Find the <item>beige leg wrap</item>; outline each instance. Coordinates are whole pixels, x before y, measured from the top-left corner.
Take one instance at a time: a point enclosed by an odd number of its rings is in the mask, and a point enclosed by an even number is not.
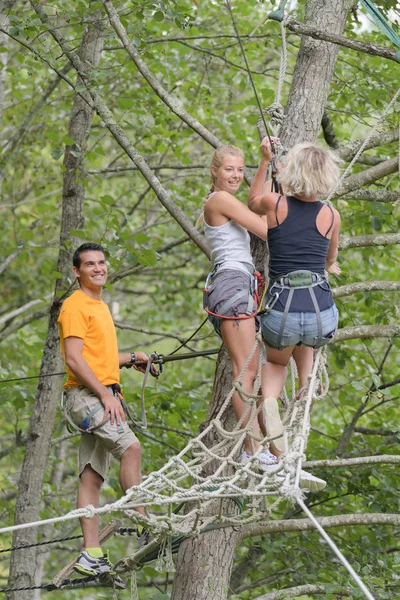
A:
[[[281,420],[278,402],[276,398],[270,397],[264,398],[264,415],[266,428],[269,436],[275,437],[283,434],[284,427]],[[283,437],[281,437],[272,441],[276,448],[280,452],[284,452],[285,450],[284,442]]]

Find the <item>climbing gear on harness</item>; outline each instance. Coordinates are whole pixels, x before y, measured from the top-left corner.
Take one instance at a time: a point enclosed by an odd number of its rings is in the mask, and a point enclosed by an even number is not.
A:
[[[267,294],[271,297],[265,306],[261,308],[259,315],[265,314],[271,310],[279,298],[284,289],[288,289],[289,291],[284,308],[283,315],[278,338],[277,346],[281,347],[284,330],[294,294],[295,289],[308,289],[314,308],[316,316],[318,331],[318,336],[315,345],[317,347],[322,343],[322,325],[320,309],[313,288],[324,282],[329,285],[324,275],[306,270],[297,270],[282,276],[271,278],[269,288]]]
[[[110,419],[108,414],[99,424],[90,426],[90,424],[98,411],[104,408],[101,402],[98,403],[83,420],[79,425],[76,425],[69,414],[66,404],[66,391],[63,391],[61,397],[61,408],[63,412],[65,418],[67,422],[67,428],[70,433],[74,433],[75,430],[81,433],[92,433],[96,430],[104,426]]]
[[[252,318],[256,316],[258,312],[260,304],[260,296],[264,283],[264,279],[258,271],[254,271],[250,290],[240,290],[225,302],[224,302],[220,308],[220,313],[212,312],[208,307],[209,283],[213,276],[217,273],[218,265],[216,265],[212,271],[208,274],[203,292],[203,308],[209,315],[228,320],[242,320]],[[241,299],[247,297],[248,297],[248,302],[246,314],[237,316],[228,316],[221,313],[225,313]],[[253,310],[254,302],[256,306],[256,311]]]
[[[67,421],[67,428],[70,433],[77,431],[81,433],[88,433],[90,434],[106,425],[110,420],[110,415],[105,416],[99,424],[95,425],[91,425],[94,417],[98,412],[100,410],[104,409],[103,404],[99,401],[82,421],[79,425],[76,425],[69,414],[66,404],[66,392],[63,390],[61,401],[61,406],[64,415]],[[124,398],[123,397],[121,388],[119,384],[115,383],[107,387],[112,391],[112,395],[120,401],[125,413],[135,427],[139,427],[139,426],[134,419],[130,410]],[[123,433],[123,424],[121,423],[118,427],[118,433]]]

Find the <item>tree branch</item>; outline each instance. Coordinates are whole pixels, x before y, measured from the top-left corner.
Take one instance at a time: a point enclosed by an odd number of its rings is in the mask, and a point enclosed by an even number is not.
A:
[[[339,298],[361,292],[384,291],[400,291],[400,281],[367,281],[365,282],[357,282],[335,288],[332,288],[332,292],[334,299]]]
[[[359,189],[347,194],[346,195],[346,199],[360,200],[372,202],[393,203],[400,201],[400,192],[394,192],[386,190],[371,190]]]
[[[375,182],[375,181],[398,171],[399,167],[399,159],[396,157],[381,163],[363,171],[349,176],[343,181],[338,190],[334,194],[333,198],[339,198],[357,189]]]
[[[350,39],[342,35],[321,31],[313,27],[308,26],[298,21],[289,18],[287,22],[287,28],[294,33],[301,35],[309,36],[315,39],[326,41],[360,52],[366,53],[375,56],[379,56],[398,62],[395,51],[380,45],[373,43],[362,42]]]
[[[333,591],[327,591],[324,586],[308,584],[288,588],[284,588],[280,590],[267,593],[253,599],[256,600],[285,600],[291,598],[297,598],[304,595],[308,596],[312,595],[331,594]],[[335,590],[335,595],[339,594],[335,597],[339,598],[351,596],[354,592],[354,590],[348,590],[342,589]]]
[[[392,130],[380,133],[372,137],[365,146],[364,151],[366,150],[398,141],[399,137],[399,133],[398,129]],[[338,155],[344,160],[351,161],[360,148],[364,144],[364,139],[360,139],[355,141],[348,145],[342,147],[337,150]]]
[[[42,303],[47,300],[52,296],[48,295],[43,299],[37,299],[33,300],[18,308],[0,317],[0,325],[12,319],[22,313],[37,305]]]
[[[1,274],[6,270],[9,265],[23,250],[23,248],[18,248],[11,252],[11,253],[0,265],[0,274]]]
[[[385,464],[400,464],[400,455],[377,455],[375,456],[361,457],[342,459],[327,459],[311,461],[306,461],[302,464],[307,468],[330,467],[336,468],[337,467],[352,467],[362,465]],[[369,434],[373,430],[368,430]],[[363,431],[358,431],[361,433],[366,433]],[[386,435],[389,435],[386,429]],[[356,428],[359,430],[363,428]]]
[[[170,109],[175,114],[214,148],[221,147],[224,143],[220,140],[198,121],[187,112],[162,86],[159,82],[152,74],[145,64],[134,46],[131,42],[127,33],[118,16],[118,13],[110,0],[102,0],[108,15],[111,24],[128,54],[135,64],[139,71],[154,91],[160,98]],[[246,169],[245,174],[246,181],[250,183],[252,179],[251,173]]]
[[[351,339],[359,339],[382,338],[400,337],[400,326],[394,325],[362,325],[358,326],[353,326],[340,329],[336,332],[332,343],[335,343]]]
[[[397,431],[387,430],[388,429],[370,428],[361,426],[357,426],[353,428],[356,433],[361,433],[365,435],[375,435],[387,437],[395,436],[399,435]],[[399,381],[396,383],[400,383],[400,379]]]
[[[14,322],[7,327],[2,330],[0,334],[0,343],[10,335],[19,329],[32,322],[32,321],[40,319],[49,315],[49,307],[40,310],[33,313],[18,321]]]
[[[369,513],[371,514],[352,514],[336,515],[325,517],[317,517],[318,522],[325,528],[337,527],[360,526],[383,525],[400,527],[400,514]],[[315,529],[313,523],[308,519],[294,519],[290,520],[282,520],[264,521],[244,526],[241,531],[241,540],[262,535],[269,535],[275,533],[280,533],[310,531]]]
[[[42,5],[31,0],[31,4],[43,23],[47,25],[50,33],[72,64],[80,77],[93,101],[94,108],[105,124],[116,141],[136,165],[166,209],[200,249],[209,257],[209,249],[203,235],[199,233],[191,223],[186,214],[177,207],[143,158],[130,142],[122,128],[118,125],[99,92],[92,86],[90,78],[85,71],[84,65],[77,54],[71,48],[59,31],[51,28],[48,17],[43,9]]]
[[[368,247],[375,246],[385,246],[400,243],[400,233],[391,233],[389,234],[378,234],[362,236],[357,236],[347,237],[341,236],[339,242],[339,250],[346,250],[350,248]]]

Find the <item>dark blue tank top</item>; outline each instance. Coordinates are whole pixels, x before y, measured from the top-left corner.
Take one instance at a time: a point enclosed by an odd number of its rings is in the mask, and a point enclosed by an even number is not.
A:
[[[270,278],[282,276],[297,270],[305,270],[324,275],[326,259],[331,241],[319,232],[316,225],[317,216],[324,205],[321,201],[306,202],[289,195],[287,199],[288,214],[283,222],[268,230],[268,242],[270,254],[269,271]],[[315,312],[308,289],[296,289],[291,303],[290,312]],[[321,311],[328,309],[334,304],[329,284],[325,281],[313,288]],[[284,311],[288,290],[283,290],[277,302],[273,308],[280,311]],[[328,230],[333,226],[333,211],[332,213],[332,223]]]

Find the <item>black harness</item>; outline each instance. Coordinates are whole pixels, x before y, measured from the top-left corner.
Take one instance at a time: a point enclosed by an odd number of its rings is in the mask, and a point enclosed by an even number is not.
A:
[[[297,270],[282,276],[271,279],[267,294],[267,301],[265,305],[259,313],[261,315],[270,311],[278,300],[281,294],[285,289],[289,290],[285,305],[277,343],[278,347],[281,347],[284,330],[294,295],[295,289],[308,289],[314,308],[317,320],[318,334],[316,347],[320,346],[322,342],[322,322],[320,309],[315,295],[314,288],[322,283],[327,283],[326,276],[306,270]]]

